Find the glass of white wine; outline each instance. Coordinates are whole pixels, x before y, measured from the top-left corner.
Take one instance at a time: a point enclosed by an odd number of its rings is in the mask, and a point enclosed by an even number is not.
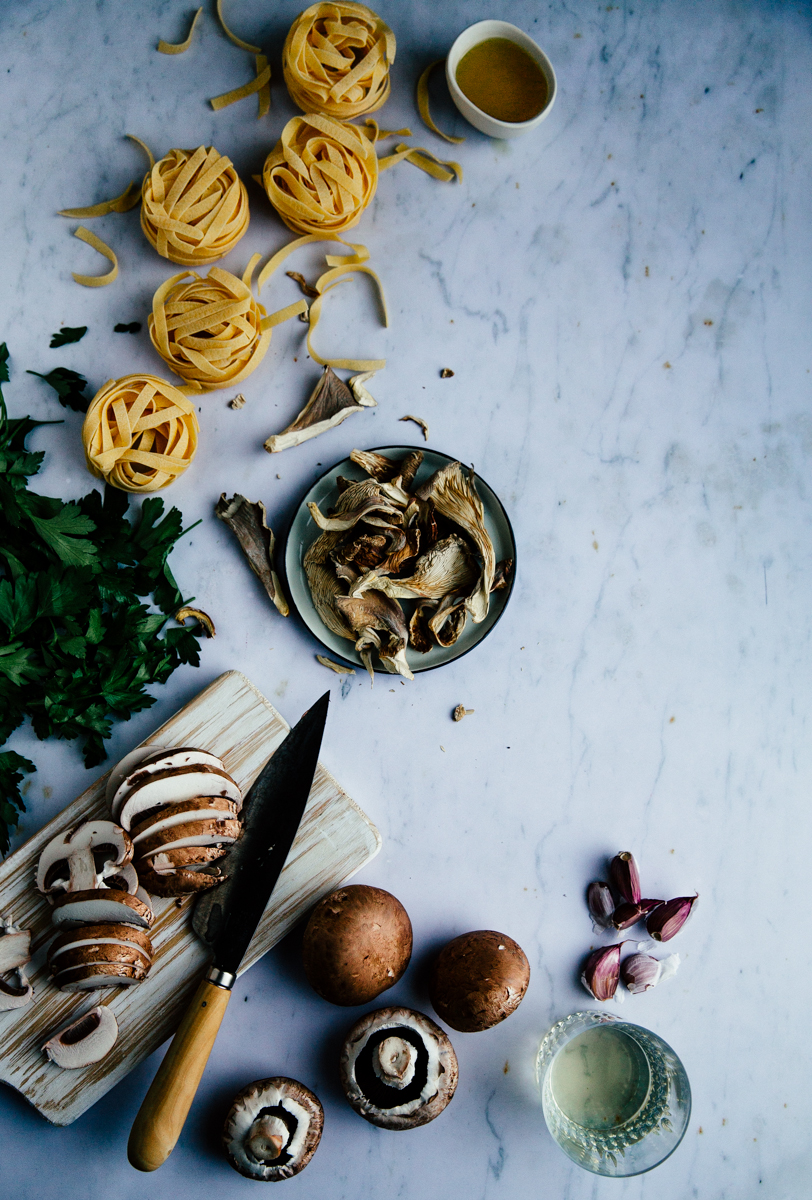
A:
[[[666,1159],[680,1143],[690,1120],[691,1104],[690,1084],[682,1064],[670,1046],[652,1032],[606,1013],[587,1011],[576,1013],[556,1023],[543,1038],[538,1052],[536,1068],[546,1123],[555,1141],[573,1161],[587,1170],[603,1176],[626,1177],[648,1171]]]

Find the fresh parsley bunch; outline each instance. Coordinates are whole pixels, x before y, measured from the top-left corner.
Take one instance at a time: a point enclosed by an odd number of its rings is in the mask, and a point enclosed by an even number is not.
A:
[[[113,719],[125,719],[155,703],[145,687],[166,681],[180,663],[199,665],[198,630],[164,626],[184,602],[166,560],[183,531],[181,514],[175,507],[165,514],[161,499],[146,498],[133,525],[127,520],[128,494],[110,487],[69,503],[29,491],[28,479],[39,471],[45,453],[26,450],[27,434],[44,423],[26,417],[10,420],[0,387],[0,747],[28,715],[37,737],[81,738],[85,764],[90,768],[105,759],[104,740],[110,736]],[[34,764],[13,751],[0,752],[0,852],[8,851],[10,830],[24,806],[19,787],[23,771],[35,771]],[[0,344],[0,384],[8,381],[8,350]],[[151,596],[158,612],[139,600]]]

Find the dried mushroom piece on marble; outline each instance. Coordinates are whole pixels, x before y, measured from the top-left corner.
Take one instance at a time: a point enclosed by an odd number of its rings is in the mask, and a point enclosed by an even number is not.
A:
[[[223,492],[215,507],[215,515],[230,528],[237,538],[252,568],[279,612],[285,617],[289,615],[290,609],[273,566],[273,557],[275,541],[273,532],[268,525],[266,509],[262,502],[250,502],[243,495],[235,494],[229,501]]]
[[[311,501],[307,507],[321,532],[307,550],[302,561],[316,611],[327,628],[336,635],[351,640],[372,678],[374,654],[389,672],[413,679],[406,650],[424,654],[437,647],[453,647],[469,619],[480,623],[487,615],[491,591],[507,586],[513,563],[507,559],[497,565],[473,471],[465,473],[459,462],[448,464],[416,488],[414,483],[424,455],[418,449],[397,460],[373,451],[353,450],[350,458],[369,478],[354,481],[339,477],[335,507],[324,510]]]
[[[337,426],[350,415],[378,404],[363,385],[375,372],[367,372],[354,376],[346,383],[337,376],[331,367],[326,366],[320,379],[304,408],[287,428],[278,434],[270,436],[263,445],[269,453],[275,453],[300,444]]]

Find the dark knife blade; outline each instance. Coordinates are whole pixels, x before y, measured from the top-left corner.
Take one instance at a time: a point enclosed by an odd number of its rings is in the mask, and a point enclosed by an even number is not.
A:
[[[213,948],[213,966],[219,970],[235,975],[267,905],[296,835],[310,792],[319,754],[329,701],[328,691],[304,715],[275,752],[253,784],[244,803],[243,830],[240,838],[229,852],[225,865],[228,877],[222,884],[199,898],[192,921],[195,932]]]

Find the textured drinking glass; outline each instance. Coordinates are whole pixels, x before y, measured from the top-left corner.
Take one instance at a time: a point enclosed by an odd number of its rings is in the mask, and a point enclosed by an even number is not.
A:
[[[691,1098],[689,1080],[677,1055],[660,1037],[639,1026],[625,1022],[611,1014],[589,1011],[576,1013],[554,1024],[539,1045],[536,1068],[544,1115],[550,1133],[565,1153],[580,1166],[601,1176],[626,1177],[648,1171],[666,1159],[680,1143],[690,1120]]]

